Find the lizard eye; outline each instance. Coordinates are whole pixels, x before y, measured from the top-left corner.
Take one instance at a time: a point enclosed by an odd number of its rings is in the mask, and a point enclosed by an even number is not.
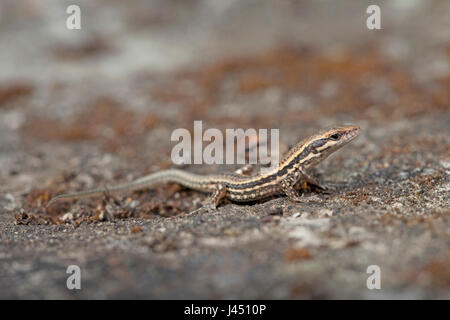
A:
[[[339,134],[336,133],[328,137],[332,140],[336,140],[335,141],[339,139]]]

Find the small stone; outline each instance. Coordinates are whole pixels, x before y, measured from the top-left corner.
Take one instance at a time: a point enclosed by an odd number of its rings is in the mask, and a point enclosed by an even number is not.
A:
[[[310,214],[309,212],[305,212],[301,214],[300,217],[301,218],[307,218],[311,215]]]
[[[283,215],[283,211],[282,208],[278,207],[272,207],[267,210],[267,214],[270,215]]]
[[[399,202],[396,202],[392,204],[392,207],[395,208],[402,208],[403,206],[403,204]]]
[[[71,212],[67,212],[69,213],[65,213],[62,217],[61,220],[65,222],[68,221],[73,220],[73,214]]]
[[[349,234],[352,235],[360,235],[365,234],[367,233],[365,228],[357,226],[352,226],[349,230]]]
[[[406,171],[403,171],[399,173],[400,178],[403,178],[404,179],[409,177],[410,175],[410,173]]]
[[[450,169],[450,161],[447,161],[441,160],[440,163],[445,169]]]
[[[139,201],[135,200],[132,201],[132,202],[128,204],[129,207],[134,209],[135,208],[139,205]]]
[[[329,209],[321,209],[319,212],[320,215],[323,216],[331,216],[333,215],[333,211]]]
[[[138,226],[136,226],[130,231],[134,234],[141,232],[142,232],[142,229]]]
[[[427,168],[423,170],[422,174],[423,176],[432,175],[436,173],[437,172],[433,169],[431,168]]]
[[[298,227],[288,232],[288,237],[292,239],[297,239],[296,245],[297,247],[312,246],[318,246],[322,243],[321,242],[320,238],[313,232],[307,228],[305,227]]]
[[[4,205],[4,209],[9,211],[14,209],[16,205],[14,196],[12,194],[8,193],[4,195],[4,198],[7,202],[8,203]]]

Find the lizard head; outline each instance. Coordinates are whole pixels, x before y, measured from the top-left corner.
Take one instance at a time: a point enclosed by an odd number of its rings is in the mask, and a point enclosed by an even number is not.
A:
[[[331,127],[323,130],[309,138],[303,143],[303,149],[306,154],[304,166],[311,167],[317,164],[328,156],[348,143],[358,136],[360,130],[359,126],[353,125],[349,125],[345,126],[341,126]]]

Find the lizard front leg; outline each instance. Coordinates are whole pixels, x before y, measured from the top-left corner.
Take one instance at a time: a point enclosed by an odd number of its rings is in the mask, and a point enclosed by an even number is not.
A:
[[[305,172],[300,170],[301,174],[301,178],[309,184],[320,189],[327,192],[328,188],[322,185],[313,177],[309,175]]]
[[[296,183],[300,180],[302,176],[302,172],[299,170],[295,170],[287,175],[284,179],[279,182],[280,185],[282,190],[291,201],[298,202],[302,202],[303,200],[299,195],[297,191],[294,187]]]

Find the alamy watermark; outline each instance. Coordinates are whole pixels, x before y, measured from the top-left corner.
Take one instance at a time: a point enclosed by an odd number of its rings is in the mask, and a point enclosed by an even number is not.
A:
[[[379,6],[377,5],[369,5],[366,10],[366,13],[369,14],[369,15],[366,21],[366,25],[368,29],[372,30],[377,29],[377,30],[381,29],[381,10]]]
[[[279,165],[279,129],[261,129],[257,130],[252,128],[248,129],[226,129],[224,138],[221,130],[214,128],[209,128],[203,132],[203,125],[202,121],[194,121],[193,140],[189,130],[183,128],[179,128],[173,131],[170,140],[179,142],[172,148],[171,157],[173,163],[178,165],[185,164],[260,164],[267,167],[262,167],[260,171],[271,170]],[[270,152],[267,151],[270,139]],[[204,142],[209,143],[203,148]]]
[[[77,5],[69,5],[66,10],[66,13],[69,15],[66,20],[66,25],[67,29],[72,30],[80,30],[81,28],[81,10],[79,6]]]
[[[377,289],[381,289],[381,270],[379,266],[377,265],[370,265],[369,267],[368,265],[366,272],[371,275],[367,278],[366,285],[369,290]]]
[[[81,270],[79,266],[77,265],[69,265],[67,268],[66,273],[71,275],[67,278],[66,285],[69,290],[73,290],[75,289],[80,290],[81,288]]]

